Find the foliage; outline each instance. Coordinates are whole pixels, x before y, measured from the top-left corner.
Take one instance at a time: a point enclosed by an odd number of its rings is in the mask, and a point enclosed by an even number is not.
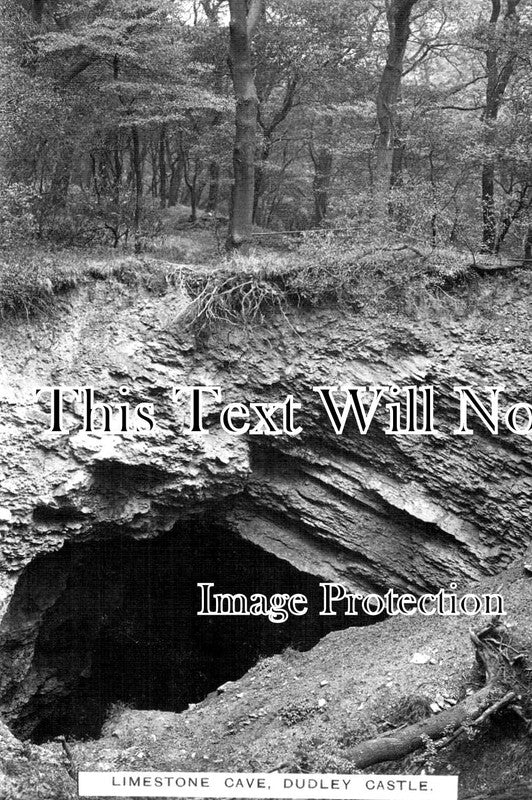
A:
[[[308,703],[301,703],[299,704],[291,704],[282,709],[280,713],[280,718],[285,725],[289,727],[300,723],[312,716],[318,713],[319,710],[316,704]]]
[[[489,22],[491,4],[476,0],[465,6],[457,0],[416,0],[411,18],[392,150],[393,176],[383,198],[375,179],[377,122],[375,100],[386,57],[389,35],[385,4],[335,0],[325,6],[317,0],[269,0],[253,43],[253,64],[259,104],[255,170],[254,223],[275,231],[347,227],[382,244],[384,238],[409,236],[411,244],[478,250],[487,231],[480,177],[493,174],[489,216],[495,237],[492,249],[519,255],[531,226],[532,190],[530,175],[532,97],[529,82],[532,11],[529,0],[519,0],[516,17]],[[188,203],[193,223],[205,212],[229,217],[232,178],[233,100],[227,61],[227,8],[223,1],[203,2],[133,0],[92,0],[77,7],[67,0],[45,0],[41,25],[32,21],[28,3],[1,0],[0,34],[4,43],[0,71],[4,99],[0,124],[4,244],[10,243],[17,226],[9,222],[11,212],[22,221],[17,241],[36,235],[45,241],[142,249],[159,230],[165,209]],[[493,59],[504,80],[493,111],[489,75]],[[24,213],[12,195],[32,197]]]
[[[40,236],[49,242],[69,246],[98,246],[105,245],[116,247],[120,244],[127,245],[133,231],[135,210],[134,198],[130,194],[120,197],[116,202],[110,197],[102,194],[98,198],[86,191],[71,191],[67,203],[63,206],[54,204],[46,194],[35,206],[35,216]],[[148,198],[143,204],[139,218],[137,236],[143,240],[150,239],[160,231],[161,221],[155,201]]]
[[[28,186],[18,183],[10,183],[4,180],[0,180],[0,249],[14,248],[30,241],[34,236],[36,231],[35,204],[36,199],[35,192]]]

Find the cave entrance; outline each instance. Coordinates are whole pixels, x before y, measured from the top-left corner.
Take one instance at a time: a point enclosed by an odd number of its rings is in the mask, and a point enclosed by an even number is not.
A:
[[[35,718],[31,738],[38,743],[59,735],[80,739],[97,737],[111,704],[120,702],[136,708],[180,711],[199,701],[226,681],[238,679],[260,658],[278,653],[289,646],[302,650],[312,648],[328,631],[368,623],[364,617],[319,617],[320,579],[302,572],[247,541],[218,523],[204,519],[179,524],[172,532],[149,540],[115,537],[84,544],[67,544],[57,553],[41,557],[34,565],[32,585],[37,586],[56,570],[58,559],[69,572],[62,592],[42,618],[33,661],[34,673],[43,680],[30,712]],[[301,593],[309,598],[309,613],[276,624],[261,616],[198,616],[200,592],[196,584],[212,582],[217,592],[250,594]]]

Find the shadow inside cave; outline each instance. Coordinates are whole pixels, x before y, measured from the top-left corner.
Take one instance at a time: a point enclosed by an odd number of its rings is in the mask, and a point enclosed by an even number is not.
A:
[[[32,580],[26,583],[30,591],[44,593],[47,579],[62,569],[69,571],[63,589],[42,618],[32,664],[39,688],[20,716],[20,729],[38,743],[60,735],[80,739],[98,737],[111,704],[120,702],[136,708],[180,711],[203,698],[226,681],[238,679],[261,658],[281,652],[287,647],[308,650],[330,631],[379,620],[363,616],[320,616],[321,594],[320,579],[303,572],[243,539],[220,524],[206,518],[181,523],[171,532],[146,541],[119,536],[82,544],[66,544],[60,551],[37,558],[30,566]],[[215,584],[214,591],[227,593],[302,594],[308,597],[308,612],[303,616],[290,616],[285,623],[273,623],[264,616],[197,616],[200,606],[199,582]]]

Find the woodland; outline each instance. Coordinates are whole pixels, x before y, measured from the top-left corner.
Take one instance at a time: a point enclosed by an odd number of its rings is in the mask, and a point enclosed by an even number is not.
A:
[[[36,386],[92,386],[111,403],[131,383],[131,400],[162,403],[169,385],[219,385],[254,408],[336,382],[442,386],[440,401],[458,384],[508,387],[507,401],[523,408],[530,395],[530,321],[532,317],[532,0],[4,0],[0,0],[0,322],[3,392],[0,579],[0,712],[21,742],[0,721],[0,792],[15,800],[72,800],[79,769],[235,769],[241,771],[356,772],[370,768],[459,773],[464,799],[522,800],[531,796],[532,673],[529,427],[518,435],[454,437],[455,414],[441,402],[437,437],[333,436],[311,400],[301,441],[273,436],[271,442],[206,437],[207,445],[178,440],[173,405],[153,441],[143,436],[106,447],[76,435],[48,439],[34,398]],[[204,635],[192,610],[182,606],[174,564],[194,588],[218,562],[249,591],[255,575],[275,573],[304,587],[326,571],[370,592],[390,586],[419,591],[483,579],[483,591],[506,590],[511,621],[395,618],[344,630],[314,627],[286,640],[238,624],[239,639],[214,626]]]
[[[248,251],[251,245],[267,245],[274,234],[285,233],[292,242],[309,230],[347,231],[355,240],[384,239],[529,259],[532,251],[531,90],[532,2],[523,0],[331,0],[99,0],[77,4],[63,0],[1,0],[2,72],[0,226],[3,249],[39,245],[149,249],[154,237],[188,226],[204,226],[215,232],[222,249]]]

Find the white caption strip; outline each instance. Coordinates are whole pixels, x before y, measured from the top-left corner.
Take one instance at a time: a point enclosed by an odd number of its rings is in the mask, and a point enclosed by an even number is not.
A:
[[[199,773],[177,772],[79,772],[79,797],[163,797],[186,798],[240,798],[292,800],[409,800],[457,800],[458,776],[410,775],[396,776],[374,775],[256,773],[221,773],[215,772]]]

